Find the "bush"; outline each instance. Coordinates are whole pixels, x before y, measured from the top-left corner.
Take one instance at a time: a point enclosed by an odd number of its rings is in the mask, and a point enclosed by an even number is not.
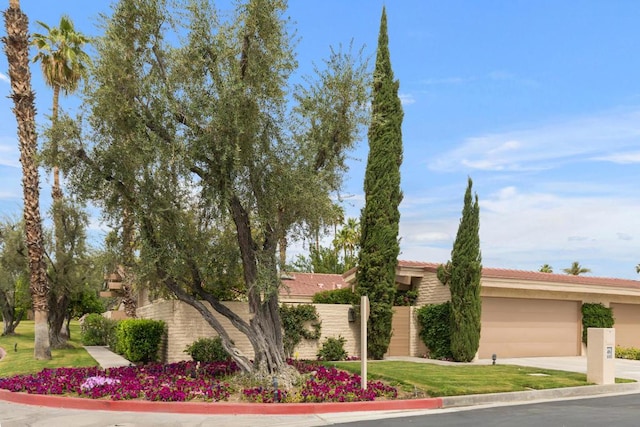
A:
[[[627,348],[627,347],[616,346],[615,355],[616,359],[617,358],[632,360],[640,360],[640,349],[631,347]]]
[[[415,305],[418,295],[418,290],[398,290],[395,295],[394,306],[411,306]]]
[[[103,346],[108,345],[115,350],[115,346],[112,346],[115,340],[118,321],[106,318],[99,314],[94,313],[86,316],[81,327],[81,341],[83,345],[92,346]]]
[[[450,318],[451,314],[450,301],[442,304],[436,304],[426,305],[417,310],[417,317],[420,328],[420,336],[423,341],[429,350],[428,358],[437,359],[452,359],[451,346],[451,333]]]
[[[152,361],[156,361],[161,340],[164,333],[165,325],[163,321],[159,321],[148,319],[125,319],[118,322],[117,335],[117,346],[116,351],[121,354],[130,361],[136,363],[147,363]]]
[[[607,307],[600,303],[584,303],[582,306],[582,322],[583,328],[582,339],[583,343],[587,344],[587,328],[612,328],[614,324],[614,320],[611,308]]]
[[[344,288],[319,292],[313,295],[312,302],[316,304],[350,304],[354,305],[359,303],[360,297],[351,290],[352,289],[348,287]]]
[[[283,342],[285,353],[287,357],[292,357],[295,347],[299,344],[302,339],[311,340],[316,340],[320,338],[321,334],[321,326],[315,306],[307,304],[303,304],[295,306],[284,304],[279,309],[283,331],[284,331]],[[310,325],[311,330],[307,329]]]
[[[317,354],[318,360],[329,361],[338,361],[347,359],[348,355],[344,348],[346,341],[344,337],[338,335],[338,338],[328,337],[325,340]]]
[[[201,362],[223,362],[228,360],[230,356],[223,346],[220,336],[212,338],[201,338],[186,347],[184,352],[190,355],[194,361]]]

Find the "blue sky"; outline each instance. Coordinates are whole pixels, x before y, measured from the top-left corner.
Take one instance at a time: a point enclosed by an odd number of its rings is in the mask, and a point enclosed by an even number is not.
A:
[[[547,262],[558,273],[575,261],[592,270],[591,275],[636,279],[635,265],[640,262],[640,199],[637,188],[640,176],[640,34],[637,24],[640,4],[634,0],[565,2],[551,1],[480,1],[386,0],[392,64],[404,104],[402,186],[404,197],[401,207],[401,259],[437,262],[448,260],[459,221],[468,175],[472,178],[480,203],[483,264],[488,267],[535,270]],[[312,61],[320,62],[331,46],[346,45],[352,40],[374,58],[383,0],[328,0],[315,2],[291,0],[288,14],[298,23],[300,70],[309,71]],[[20,214],[21,192],[15,120],[11,112],[6,56],[0,56],[0,182],[0,215]],[[64,12],[73,19],[77,28],[89,35],[97,34],[97,13],[109,13],[108,2],[79,0],[22,0],[22,6],[33,24],[37,19],[55,26]],[[368,143],[364,136],[353,156],[345,190],[347,214],[358,217],[364,197],[362,188]],[[44,86],[37,63],[32,68],[38,111],[38,124],[44,124],[50,111],[52,92]],[[41,174],[43,213],[49,207],[50,179]],[[78,99],[68,97],[61,102],[68,111],[77,108]]]

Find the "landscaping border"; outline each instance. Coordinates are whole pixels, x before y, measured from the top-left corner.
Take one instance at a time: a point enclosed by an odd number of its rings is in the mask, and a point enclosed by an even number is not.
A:
[[[166,402],[135,400],[122,400],[118,401],[46,395],[40,395],[0,390],[0,400],[14,403],[67,409],[100,410],[142,412],[157,412],[191,414],[249,415],[302,415],[362,411],[439,409],[443,407],[443,398],[406,399],[356,402],[293,403],[243,403],[221,402]]]

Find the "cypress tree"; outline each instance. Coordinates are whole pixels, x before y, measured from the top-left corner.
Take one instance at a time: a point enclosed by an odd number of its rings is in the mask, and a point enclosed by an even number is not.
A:
[[[472,197],[472,181],[469,177],[464,199],[464,205],[461,219],[452,251],[451,261],[447,266],[451,297],[451,350],[454,360],[461,362],[467,362],[473,360],[478,349],[479,345],[481,325],[481,309],[480,282],[482,269],[479,233],[479,213],[478,196]]]
[[[360,295],[368,295],[370,302],[370,315],[368,325],[368,358],[382,359],[388,348],[391,335],[391,324],[396,286],[395,276],[399,251],[398,232],[400,215],[398,207],[402,199],[400,187],[400,168],[402,161],[402,138],[401,129],[403,114],[401,103],[398,94],[399,82],[394,78],[389,55],[386,11],[383,6],[378,42],[376,62],[373,78],[372,118],[368,133],[369,151],[364,183],[365,205],[361,213],[361,241],[357,277],[357,290]]]

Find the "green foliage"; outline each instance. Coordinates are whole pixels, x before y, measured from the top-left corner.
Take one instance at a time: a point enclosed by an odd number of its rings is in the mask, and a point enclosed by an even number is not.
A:
[[[481,323],[481,309],[480,282],[482,270],[479,231],[479,209],[477,193],[474,200],[472,196],[472,181],[469,177],[468,185],[464,198],[464,204],[462,216],[452,251],[450,265],[446,266],[443,273],[444,277],[448,276],[447,271],[450,272],[449,283],[451,294],[451,351],[455,361],[468,362],[474,358],[479,346]]]
[[[329,361],[338,361],[345,360],[349,356],[344,348],[346,341],[345,337],[339,336],[337,338],[331,337],[326,338],[317,354],[318,360]]]
[[[416,313],[420,329],[419,333],[421,338],[429,350],[429,358],[436,359],[445,359],[449,360],[453,358],[451,351],[451,325],[450,321],[451,313],[451,302],[446,302],[441,304],[436,304],[426,305],[418,309]]]
[[[400,214],[398,207],[402,199],[402,193],[400,189],[400,168],[402,161],[402,135],[401,130],[403,115],[401,103],[398,94],[399,82],[394,79],[388,46],[387,23],[386,11],[383,6],[379,35],[373,86],[373,99],[371,105],[371,122],[368,133],[369,149],[364,185],[365,197],[365,205],[361,214],[361,239],[357,274],[356,275],[357,291],[359,295],[368,295],[370,302],[370,315],[368,325],[368,357],[375,359],[382,359],[388,348],[391,336],[391,325],[396,288],[395,278],[399,248],[398,238]]]
[[[121,354],[128,360],[135,363],[146,363],[157,360],[160,344],[165,331],[165,325],[163,321],[147,319],[126,319],[119,321],[116,333],[117,337],[117,351]]]
[[[224,348],[220,337],[216,337],[212,338],[201,338],[186,347],[184,352],[190,355],[194,361],[203,362],[220,362],[228,360],[230,356]]]
[[[640,360],[640,349],[632,347],[626,347],[616,346],[615,353],[615,357],[617,358],[631,360]]]
[[[106,318],[99,314],[94,313],[86,316],[81,326],[81,341],[83,345],[92,346],[103,346],[108,345],[113,348],[115,348],[110,345],[114,343],[118,321]]]
[[[600,303],[584,303],[582,306],[582,323],[583,327],[582,334],[582,342],[587,344],[587,338],[588,328],[612,328],[615,322],[612,309],[610,307],[606,307]]]
[[[307,304],[293,305],[284,304],[280,306],[280,314],[284,335],[283,339],[285,355],[292,358],[296,346],[300,343],[302,339],[311,340],[316,340],[320,338],[321,334],[321,326],[315,306]],[[311,326],[311,330],[307,329]]]
[[[331,50],[310,76],[298,76],[286,1],[233,2],[234,11],[218,11],[210,0],[171,1],[119,1],[102,24],[103,36],[96,38],[94,67],[82,101],[87,111],[86,122],[76,126],[88,134],[66,140],[61,165],[74,189],[84,198],[95,200],[114,224],[123,224],[123,202],[137,227],[136,252],[144,269],[137,278],[147,279],[167,292],[202,311],[201,300],[218,301],[242,284],[242,300],[249,302],[257,313],[250,323],[237,320],[232,313],[212,304],[255,344],[259,335],[268,345],[254,347],[256,360],[265,361],[270,372],[279,371],[284,360],[277,304],[279,282],[277,244],[289,234],[335,218],[333,195],[342,186],[349,150],[353,149],[365,122],[368,103],[368,67],[361,54]],[[245,356],[232,355],[245,372],[253,368]]]
[[[411,306],[415,305],[418,295],[418,290],[397,290],[394,303],[395,306]]]
[[[312,298],[312,302],[316,304],[349,304],[353,305],[358,304],[359,300],[358,295],[354,293],[350,287],[344,288],[324,291],[314,294]]]

